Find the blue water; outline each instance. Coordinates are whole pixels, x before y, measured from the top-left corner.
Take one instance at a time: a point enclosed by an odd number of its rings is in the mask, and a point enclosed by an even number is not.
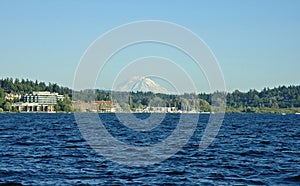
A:
[[[83,138],[77,126],[73,114],[0,114],[0,183],[20,183],[24,185],[116,185],[125,184],[148,185],[168,185],[193,185],[197,184],[204,185],[300,185],[300,115],[263,115],[247,114],[243,115],[235,114],[226,115],[225,119],[216,139],[205,151],[198,150],[198,145],[209,115],[201,115],[197,128],[189,142],[177,153],[165,161],[150,166],[140,167],[131,167],[111,161],[96,153]],[[121,125],[114,114],[104,114],[99,115],[107,128],[117,140],[133,145],[150,145],[161,141],[173,132],[179,116],[175,114],[167,115],[163,126],[159,126],[148,132],[134,132]],[[144,118],[149,116],[140,114],[136,117]]]

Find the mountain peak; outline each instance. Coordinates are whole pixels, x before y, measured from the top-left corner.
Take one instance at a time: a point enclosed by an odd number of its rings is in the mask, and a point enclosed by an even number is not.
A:
[[[152,78],[144,77],[134,77],[124,83],[120,88],[121,91],[129,91],[138,92],[136,91],[146,92],[161,93],[168,94],[171,92],[169,91],[158,83],[151,79]]]

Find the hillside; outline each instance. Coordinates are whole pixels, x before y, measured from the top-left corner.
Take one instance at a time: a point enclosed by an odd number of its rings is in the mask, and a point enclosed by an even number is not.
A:
[[[242,92],[238,90],[228,93],[217,92],[213,94],[221,94],[221,96],[226,96],[227,101],[226,105],[227,107],[226,111],[230,113],[295,113],[300,112],[300,86],[281,86],[274,88],[265,88],[261,91],[259,91],[252,89],[247,92]],[[126,99],[122,100],[122,103],[117,103],[129,105],[131,111],[145,108],[152,103],[154,98],[160,98],[167,107],[174,107],[179,110],[195,111],[200,112],[208,112],[212,109],[210,108],[212,94],[204,93],[196,94],[172,95],[160,93],[146,92],[137,91],[137,92],[124,93]],[[7,94],[13,93],[14,94],[24,95],[33,91],[44,91],[55,92],[72,99],[72,89],[60,86],[55,83],[49,83],[27,80],[21,79],[23,80],[8,78],[0,80],[0,108],[5,111],[10,111],[9,106],[12,102],[20,101],[19,99],[9,100],[5,98]],[[80,99],[72,101],[81,101],[88,102],[92,93],[94,100],[102,100],[115,102],[119,102],[111,91],[93,90],[85,90],[83,91],[77,92],[80,96],[76,98]]]

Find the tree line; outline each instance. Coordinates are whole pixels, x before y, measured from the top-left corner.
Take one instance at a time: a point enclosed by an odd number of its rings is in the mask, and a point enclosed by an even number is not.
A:
[[[299,112],[300,104],[300,86],[281,86],[270,89],[271,88],[264,88],[261,92],[253,89],[246,92],[240,92],[239,90],[235,90],[234,92],[227,94],[227,106],[229,111],[236,112],[293,112]]]
[[[212,103],[212,96],[217,95],[218,97],[222,96],[226,96],[226,111],[234,113],[281,113],[279,112],[291,113],[300,112],[300,86],[281,86],[273,88],[264,88],[263,90],[259,91],[252,89],[246,92],[243,92],[236,90],[230,93],[220,92],[215,92],[210,94],[206,93],[194,94],[196,93],[186,93],[182,95],[172,95],[148,92],[115,92],[100,90],[91,90],[73,91],[69,88],[60,86],[55,83],[47,83],[22,79],[5,78],[7,79],[0,79],[0,110],[8,111],[12,102],[16,102],[21,100],[6,100],[4,95],[11,93],[24,95],[36,91],[46,91],[55,92],[65,96],[67,101],[59,101],[55,108],[58,111],[71,111],[72,107],[71,100],[74,92],[73,101],[82,101],[86,102],[103,100],[107,101],[111,101],[115,104],[132,111],[139,109],[144,109],[149,106],[157,106],[174,107],[178,110],[210,112]]]
[[[264,88],[263,90],[259,91],[252,89],[246,92],[243,92],[236,90],[230,93],[220,92],[215,92],[210,94],[206,93],[194,94],[196,93],[186,93],[182,95],[172,95],[149,92],[114,92],[98,90],[85,90],[77,93],[80,95],[75,97],[83,101],[102,100],[108,100],[118,104],[122,108],[127,111],[134,111],[138,109],[144,109],[149,106],[159,106],[174,107],[178,110],[208,112],[212,111],[212,96],[226,98],[226,112],[231,113],[293,113],[300,112],[300,86],[281,86],[273,88]],[[159,98],[161,101],[157,101]]]
[[[69,88],[60,86],[55,83],[50,83],[50,81],[47,85],[45,82],[34,81],[26,79],[21,79],[21,80],[17,78],[16,79],[10,78],[6,78],[4,79],[0,79],[0,87],[4,92],[9,93],[23,94],[30,93],[34,91],[45,91],[54,92],[58,93],[62,95],[68,95],[71,99],[72,95],[72,90]]]

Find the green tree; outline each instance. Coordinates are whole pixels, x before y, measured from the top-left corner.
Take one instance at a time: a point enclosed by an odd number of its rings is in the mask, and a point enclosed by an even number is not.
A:
[[[66,97],[62,100],[57,100],[57,104],[55,106],[55,111],[60,111],[69,112],[73,112],[73,109],[71,101],[68,96],[64,96]]]
[[[0,108],[1,108],[5,101],[5,95],[6,95],[3,89],[0,87]]]
[[[200,111],[203,112],[210,112],[211,110],[210,106],[208,102],[202,99],[199,99]]]
[[[131,110],[134,108],[132,95],[129,95],[129,101],[128,99],[129,105]]]
[[[11,111],[12,107],[10,102],[6,101],[8,102],[5,102],[3,108],[4,106],[3,110],[4,108],[4,111]]]

